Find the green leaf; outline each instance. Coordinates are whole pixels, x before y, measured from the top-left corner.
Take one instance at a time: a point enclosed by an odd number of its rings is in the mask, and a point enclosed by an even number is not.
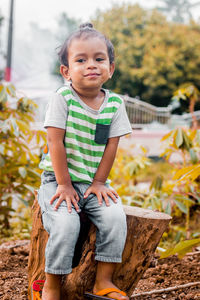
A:
[[[11,118],[11,122],[14,132],[13,132],[16,137],[19,137],[19,131],[18,127],[16,123],[16,120],[13,118]]]
[[[187,214],[187,206],[186,208],[185,204],[182,203],[177,200],[174,200],[174,201],[178,207],[183,213]]]
[[[166,140],[171,139],[174,134],[174,131],[170,131],[170,132],[162,137],[161,141],[162,141]]]
[[[177,194],[175,198],[176,200],[181,202],[185,201],[187,203],[195,204],[195,201],[189,198],[188,197],[183,195]]]
[[[11,193],[7,193],[5,191],[1,198],[3,201],[4,201],[11,197],[13,195]]]
[[[179,180],[190,179],[195,180],[200,174],[200,164],[199,164],[195,166],[194,165],[183,168],[177,171],[173,178],[175,180]]]
[[[27,208],[29,206],[29,202],[21,197],[20,200]]]
[[[190,139],[184,130],[182,132],[184,143],[183,141],[184,147],[184,148],[188,150],[189,151],[192,145],[192,143]]]
[[[196,140],[199,146],[200,144],[200,131],[199,128],[196,132]]]
[[[25,178],[27,174],[27,172],[25,168],[24,167],[20,167],[19,166],[18,171],[22,178]]]
[[[182,257],[193,248],[193,247],[198,245],[199,243],[200,245],[200,238],[196,239],[188,240],[186,240],[178,243],[174,248],[170,248],[160,255],[160,259],[163,258],[165,258],[172,255],[179,254],[177,255],[181,258]]]
[[[178,149],[181,145],[182,145],[183,141],[182,129],[180,128],[178,128],[177,131],[176,140],[175,138],[175,143]]]
[[[180,241],[182,234],[179,230],[176,234],[175,239],[176,242],[178,243]]]
[[[1,84],[0,85],[0,102],[5,103],[7,100],[7,96],[5,87]]]
[[[11,84],[9,85],[8,85],[6,89],[8,93],[11,97],[16,97],[16,91],[15,87]]]
[[[132,199],[130,203],[131,206],[134,206],[134,204],[138,204],[140,206],[144,205],[143,204],[143,202],[135,199]]]
[[[150,190],[154,189],[158,191],[162,189],[163,179],[164,178],[160,175],[157,175],[159,176],[155,176],[157,177],[153,179],[152,184],[151,182]]]
[[[196,164],[198,162],[198,158],[196,153],[197,152],[193,150],[195,149],[190,149],[189,151],[191,160],[193,164]]]
[[[35,188],[27,184],[24,184],[25,187],[34,194]]]
[[[0,153],[3,154],[4,154],[4,149],[5,149],[4,145],[1,145],[0,143]]]
[[[165,209],[165,213],[171,215],[171,205],[169,200]]]
[[[3,167],[5,165],[5,161],[1,155],[0,156],[0,167]]]
[[[28,168],[28,171],[31,172],[38,177],[41,178],[41,174],[34,170],[30,168]]]

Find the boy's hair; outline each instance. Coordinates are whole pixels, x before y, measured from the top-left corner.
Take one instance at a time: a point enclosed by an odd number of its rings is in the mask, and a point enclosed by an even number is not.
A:
[[[95,29],[94,29],[92,24],[90,23],[84,23],[80,25],[79,30],[78,30],[74,32],[69,36],[61,47],[60,51],[58,53],[60,63],[68,67],[68,50],[71,42],[75,39],[81,39],[79,38],[86,39],[92,37],[97,37],[101,39],[105,42],[106,45],[110,63],[111,65],[114,61],[115,57],[113,44],[111,42],[107,37]]]

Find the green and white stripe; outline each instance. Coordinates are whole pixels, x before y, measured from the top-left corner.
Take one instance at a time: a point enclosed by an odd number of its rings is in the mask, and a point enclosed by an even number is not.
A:
[[[94,141],[95,137],[96,125],[98,123],[107,125],[111,124],[113,116],[123,101],[116,95],[110,92],[106,104],[100,113],[95,113],[82,106],[78,99],[73,94],[69,87],[64,86],[56,91],[64,97],[68,108],[68,116],[66,122],[66,132],[64,144],[66,151],[69,173],[72,181],[86,182],[91,183],[93,179],[102,158],[106,145],[102,144],[98,144]],[[52,165],[49,152],[40,163],[40,168],[50,171],[53,171]]]

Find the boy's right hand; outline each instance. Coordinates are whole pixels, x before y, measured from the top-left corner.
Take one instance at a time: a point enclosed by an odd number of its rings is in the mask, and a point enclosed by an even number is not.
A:
[[[79,197],[77,193],[71,184],[68,185],[58,185],[56,192],[56,194],[51,198],[50,203],[52,205],[54,201],[58,198],[58,200],[55,205],[54,210],[57,210],[60,205],[63,202],[61,201],[66,201],[68,210],[70,214],[72,211],[72,204],[73,204],[77,212],[80,212],[80,209],[77,203],[79,201]]]

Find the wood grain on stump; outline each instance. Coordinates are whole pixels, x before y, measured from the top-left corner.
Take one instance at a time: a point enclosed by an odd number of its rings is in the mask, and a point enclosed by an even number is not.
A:
[[[124,206],[124,210],[127,218],[127,228],[128,228],[126,244],[123,254],[123,259],[122,263],[118,264],[114,273],[113,280],[116,285],[130,296],[133,292],[138,282],[149,265],[158,244],[171,219],[169,215],[162,213],[136,207]],[[78,240],[73,263],[73,270],[71,274],[63,276],[62,289],[62,300],[81,300],[85,299],[83,295],[85,291],[91,291],[94,283],[97,263],[94,259],[96,232],[95,226],[89,222],[87,218],[81,216],[82,227],[80,236]],[[34,280],[41,279],[45,279],[44,267],[45,261],[44,253],[48,235],[42,225],[40,208],[36,199],[33,206],[33,221],[28,269],[29,283],[29,298],[30,296],[30,288]]]

